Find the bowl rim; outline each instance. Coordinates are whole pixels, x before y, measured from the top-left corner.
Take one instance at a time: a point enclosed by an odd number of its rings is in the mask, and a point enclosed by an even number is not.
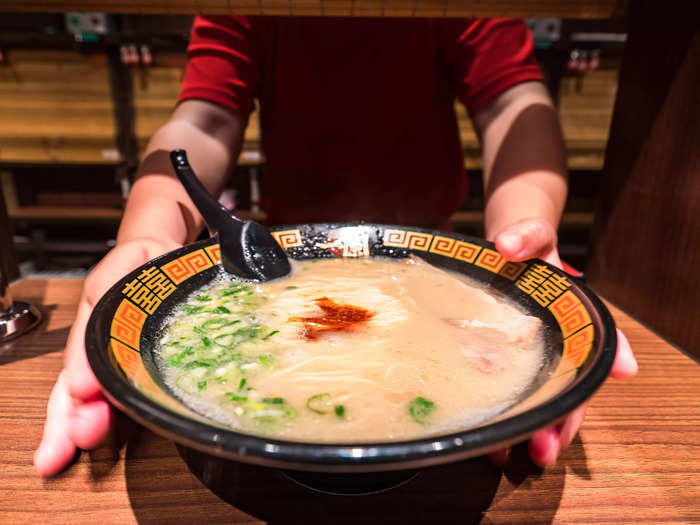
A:
[[[556,423],[592,396],[609,375],[617,348],[617,339],[614,321],[606,306],[584,283],[545,261],[534,259],[556,273],[569,279],[591,305],[585,305],[596,331],[602,330],[599,355],[588,370],[552,398],[537,404],[515,415],[471,429],[409,440],[371,443],[304,443],[242,433],[191,419],[161,405],[143,393],[116,369],[109,356],[108,337],[99,342],[99,323],[107,324],[113,316],[107,309],[108,300],[130,279],[145,268],[216,243],[215,237],[186,245],[156,257],[128,273],[113,285],[96,304],[89,319],[85,335],[85,345],[89,364],[108,400],[127,415],[156,433],[181,444],[217,456],[267,466],[323,472],[364,472],[407,469],[455,461],[479,455],[523,441],[539,429]],[[368,223],[314,223],[273,227],[272,232],[290,228],[308,227],[332,229],[355,226],[413,231],[444,235],[492,248],[493,244],[485,240],[457,233],[403,226]],[[102,330],[109,335],[109,328]]]

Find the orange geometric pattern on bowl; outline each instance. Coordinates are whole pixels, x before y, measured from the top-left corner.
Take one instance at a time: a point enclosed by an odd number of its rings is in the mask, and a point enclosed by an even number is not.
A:
[[[111,349],[116,361],[125,374],[132,379],[136,376],[138,369],[143,368],[140,353],[113,337],[110,340]]]
[[[564,345],[563,356],[576,368],[580,367],[585,361],[592,347],[594,339],[594,328],[591,323],[583,329],[572,335],[564,341]]]
[[[174,283],[178,284],[202,271],[212,267],[214,265],[203,249],[199,249],[186,254],[170,262],[163,265],[160,269],[167,274]]]
[[[112,320],[110,335],[122,342],[137,350],[140,350],[140,338],[143,325],[147,317],[147,314],[127,299],[123,299],[118,307]]]
[[[502,276],[514,282],[521,274],[527,268],[528,264],[523,262],[507,262],[503,267],[499,273]]]
[[[447,237],[435,236],[430,247],[430,252],[464,261],[472,264],[481,250],[481,246]]]
[[[219,264],[221,261],[220,248],[220,244],[214,244],[209,246],[205,247],[205,250],[211,259],[215,264]]]
[[[164,392],[154,381],[144,366],[139,353],[113,338],[110,338],[110,349],[117,363],[124,373],[138,389],[163,405],[191,418],[203,420],[201,416],[197,415]]]
[[[561,329],[564,338],[568,337],[585,326],[591,323],[590,317],[585,307],[570,289],[553,302],[549,307],[550,310],[556,319]]]
[[[303,245],[302,241],[301,232],[297,228],[292,230],[286,230],[282,231],[272,232],[272,235],[280,246],[281,248],[286,249],[294,247],[299,247]]]
[[[482,252],[479,255],[475,263],[478,266],[497,274],[503,267],[506,263],[505,258],[501,254],[494,250],[484,248]]]
[[[424,251],[428,251],[433,238],[432,234],[402,230],[390,229],[385,229],[383,237],[383,245],[389,247],[406,248]]]

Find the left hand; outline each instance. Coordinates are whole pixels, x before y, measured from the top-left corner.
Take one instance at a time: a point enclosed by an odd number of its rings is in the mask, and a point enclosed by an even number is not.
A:
[[[535,258],[540,258],[559,268],[563,268],[557,249],[557,235],[553,226],[547,221],[537,218],[527,218],[510,225],[495,236],[496,249],[509,261],[519,261]],[[556,461],[560,452],[569,445],[577,433],[585,417],[586,405],[585,403],[567,416],[562,422],[535,432],[529,442],[530,455],[534,463],[542,467],[553,465]],[[614,378],[629,378],[637,373],[637,364],[628,341],[621,331],[617,330],[618,343],[616,356],[610,374]],[[509,450],[502,450],[489,455],[496,464],[503,464],[508,460]]]

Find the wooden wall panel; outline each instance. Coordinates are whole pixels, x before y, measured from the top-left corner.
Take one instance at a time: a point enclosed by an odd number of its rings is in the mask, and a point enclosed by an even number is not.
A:
[[[598,291],[678,345],[700,358],[700,23],[700,5],[696,2],[675,2],[673,10],[659,0],[640,0],[632,4],[631,23],[608,147],[602,191],[593,238],[591,262],[587,270],[590,281]]]
[[[114,137],[114,124],[107,63],[104,55],[99,53],[84,55],[72,50],[29,50],[13,49],[6,52],[7,63],[0,65],[0,162],[102,163],[117,161]]]
[[[132,73],[132,80],[134,93],[135,131],[140,153],[144,150],[149,139],[168,119],[174,110],[182,80],[185,59],[184,54],[176,55],[156,54],[154,66],[146,68],[133,68]]]
[[[571,76],[562,78],[559,99],[559,115],[568,152],[568,165],[570,169],[602,170],[604,161],[604,153],[608,139],[618,83],[618,62],[610,62],[606,68],[588,72],[581,79]]]

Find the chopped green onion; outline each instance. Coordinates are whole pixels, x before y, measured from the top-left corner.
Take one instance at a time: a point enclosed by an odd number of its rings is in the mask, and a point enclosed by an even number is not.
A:
[[[251,414],[253,421],[258,425],[268,427],[276,427],[281,424],[286,420],[292,420],[296,418],[297,414],[296,410],[292,406],[284,404],[278,409],[273,409],[270,407],[264,407],[260,410],[255,409],[256,411]]]
[[[429,417],[435,407],[434,402],[422,397],[415,397],[410,403],[408,409],[410,415],[415,422],[425,426]]]
[[[224,306],[219,305],[214,311],[215,313],[230,314],[231,312],[229,309]]]
[[[329,393],[323,393],[312,396],[308,398],[306,403],[306,407],[313,412],[319,414],[326,414],[328,410],[323,410],[330,407],[330,399],[331,397]]]
[[[262,401],[263,403],[274,404],[284,404],[284,398],[278,397],[266,397],[268,398],[263,398]]]
[[[196,297],[197,302],[198,301],[203,302],[211,301],[212,300],[211,297],[205,294],[203,294]]]
[[[335,405],[334,410],[336,416],[340,419],[344,419],[345,413],[345,407],[342,405]]]
[[[291,286],[286,286],[285,289],[290,290],[294,290],[298,288],[298,286],[297,286],[289,285]]]
[[[201,312],[204,308],[204,306],[199,306],[185,305],[184,308],[185,313],[189,315],[195,314]]]
[[[197,387],[200,392],[201,391],[205,389],[207,385],[207,381],[205,380],[197,382]]]
[[[233,348],[234,344],[235,333],[227,333],[225,334],[221,334],[217,336],[213,339],[214,344],[228,349]]]
[[[246,378],[242,378],[239,383],[238,388],[239,391],[243,389],[245,387],[247,380]]]
[[[201,338],[202,343],[207,347],[211,346],[212,344],[211,340],[208,337],[204,336]]]
[[[239,396],[233,393],[229,392],[225,393],[225,395],[232,401],[244,402],[248,400],[249,399],[245,396]]]
[[[270,354],[260,354],[258,357],[259,362],[266,368],[271,368],[273,364],[274,359],[272,355]]]
[[[193,327],[193,331],[198,334],[201,335],[205,334],[204,333],[204,331],[199,327],[195,327],[197,326]]]
[[[243,355],[239,352],[232,352],[214,361],[214,365],[217,367],[225,366],[232,362],[240,360]]]
[[[211,367],[211,364],[206,362],[194,360],[189,362],[184,365],[184,369],[186,370],[190,370],[194,368],[203,367]]]
[[[245,296],[238,298],[240,304],[245,307],[251,310],[255,310],[264,304],[268,299],[266,296],[255,294],[251,291],[246,293]]]
[[[176,382],[175,382],[177,386],[186,392],[193,393],[196,389],[196,383],[192,376],[188,374],[184,373],[177,377]]]
[[[201,329],[206,330],[217,330],[229,325],[241,322],[237,320],[231,321],[227,319],[219,317],[219,318],[210,319],[206,321],[201,325]]]
[[[169,362],[172,366],[180,366],[185,357],[193,354],[194,353],[191,346],[188,346],[181,352],[175,357],[170,359]]]
[[[280,330],[273,330],[262,338],[263,340],[267,340],[268,339],[274,335],[280,332],[278,331]]]
[[[249,285],[234,283],[229,284],[229,289],[219,292],[220,296],[224,297],[234,295],[242,291],[245,291],[250,289]]]

